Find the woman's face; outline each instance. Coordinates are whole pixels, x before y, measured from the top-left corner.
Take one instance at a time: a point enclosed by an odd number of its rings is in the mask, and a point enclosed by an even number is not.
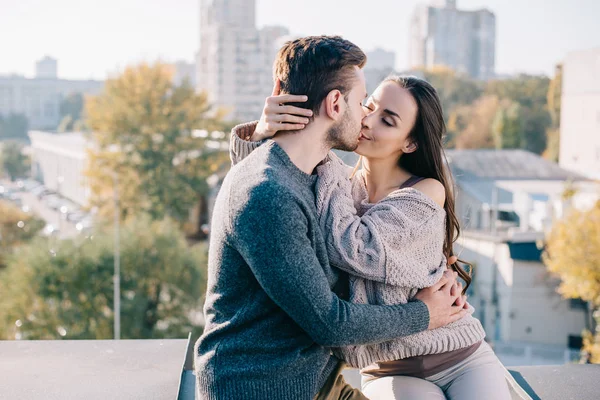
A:
[[[418,109],[416,102],[410,92],[394,82],[382,82],[364,105],[366,115],[363,120],[361,133],[356,153],[371,159],[384,159],[390,157],[399,158],[402,154],[413,152],[417,148],[408,137],[415,123]]]

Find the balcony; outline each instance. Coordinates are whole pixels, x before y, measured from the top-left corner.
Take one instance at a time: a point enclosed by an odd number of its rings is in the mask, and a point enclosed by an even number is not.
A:
[[[0,399],[34,399],[59,400],[72,399],[101,400],[108,399],[172,399],[183,400],[194,399],[193,344],[187,340],[128,340],[114,341],[110,340],[52,341],[0,341],[0,375],[2,379],[0,385]],[[600,392],[600,365],[570,365],[509,368],[517,380],[529,393],[533,399],[553,400],[566,399],[589,400],[597,399]],[[356,370],[347,370],[345,374],[348,382],[356,386],[360,379]]]

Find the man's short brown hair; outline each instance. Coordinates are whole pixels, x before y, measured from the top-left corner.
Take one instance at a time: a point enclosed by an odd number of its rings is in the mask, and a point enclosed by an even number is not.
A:
[[[280,89],[282,94],[308,95],[308,102],[292,104],[296,106],[312,110],[314,115],[318,115],[320,106],[322,102],[330,91],[337,89],[344,95],[346,100],[354,82],[354,67],[362,68],[365,64],[367,58],[364,52],[353,43],[338,36],[311,36],[298,39],[285,43],[278,53],[274,65],[274,78],[281,81]]]

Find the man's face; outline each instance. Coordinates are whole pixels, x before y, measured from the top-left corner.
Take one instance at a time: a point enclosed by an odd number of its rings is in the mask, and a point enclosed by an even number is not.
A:
[[[354,151],[358,146],[364,112],[362,103],[367,96],[364,73],[361,68],[355,67],[355,76],[353,80],[353,86],[351,90],[348,94],[348,99],[345,105],[346,109],[341,119],[332,126],[327,133],[327,141],[332,148],[344,151]]]

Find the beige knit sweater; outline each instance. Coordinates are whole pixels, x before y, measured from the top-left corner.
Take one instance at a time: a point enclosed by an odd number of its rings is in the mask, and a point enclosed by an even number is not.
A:
[[[316,168],[318,174],[316,202],[320,225],[325,236],[330,263],[350,274],[350,301],[357,303],[384,304],[394,304],[405,303],[412,299],[419,289],[431,286],[439,280],[446,268],[446,260],[443,254],[445,223],[445,211],[430,198],[414,188],[407,188],[396,190],[376,204],[368,203],[368,195],[363,174],[361,170],[350,180],[350,169],[334,153],[330,153],[325,163]],[[354,368],[363,368],[378,361],[390,361],[415,356],[442,353],[467,347],[482,340],[486,335],[479,321],[472,317],[473,308],[470,314],[458,321],[443,327],[400,338],[387,342],[333,349],[334,353]],[[245,141],[239,138],[253,131],[255,124],[245,124],[234,129],[231,140],[230,154],[234,164],[248,155],[259,143]]]

